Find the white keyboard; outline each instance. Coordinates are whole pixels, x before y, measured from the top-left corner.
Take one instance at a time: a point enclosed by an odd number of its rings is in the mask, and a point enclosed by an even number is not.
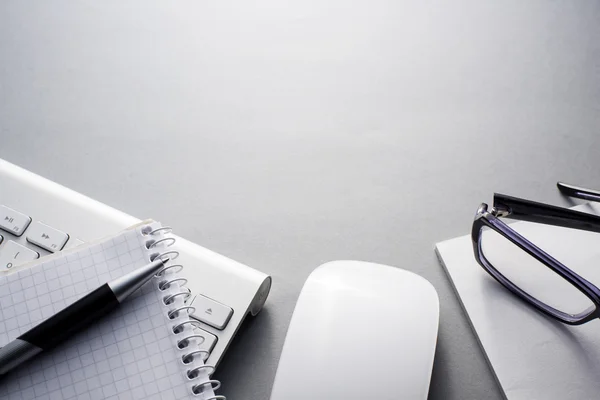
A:
[[[0,272],[53,253],[114,234],[141,221],[135,218],[0,159]],[[185,273],[192,296],[189,301],[196,309],[194,316],[201,325],[198,329],[205,338],[203,349],[210,352],[207,364],[218,365],[233,337],[248,314],[255,315],[261,310],[270,290],[271,278],[265,274],[181,238],[176,238],[181,264],[185,266]]]
[[[85,242],[70,236],[71,235],[51,227],[39,221],[33,221],[29,215],[0,204],[0,250],[0,271],[6,271],[12,268],[39,258],[44,255],[60,251],[65,248],[68,242],[70,248],[76,246]]]

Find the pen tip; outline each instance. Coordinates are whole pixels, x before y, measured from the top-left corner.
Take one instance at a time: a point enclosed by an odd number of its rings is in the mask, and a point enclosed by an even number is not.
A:
[[[107,283],[110,288],[119,302],[121,302],[154,276],[164,270],[165,264],[165,260],[163,259],[156,258],[148,264],[132,271],[122,276]]]

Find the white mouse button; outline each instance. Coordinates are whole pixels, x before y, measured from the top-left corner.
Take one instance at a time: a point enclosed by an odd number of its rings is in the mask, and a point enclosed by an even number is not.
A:
[[[271,400],[362,400],[373,397],[379,400],[406,399],[427,399],[437,336],[439,309],[438,297],[432,285],[423,278],[413,273],[397,268],[370,263],[353,261],[337,261],[320,266],[309,276],[301,292],[289,327],[274,383]]]

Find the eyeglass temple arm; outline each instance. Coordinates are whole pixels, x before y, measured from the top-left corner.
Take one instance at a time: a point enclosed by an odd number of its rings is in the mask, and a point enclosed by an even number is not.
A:
[[[579,187],[565,183],[561,182],[557,182],[557,186],[560,192],[565,195],[572,197],[588,200],[589,201],[600,202],[600,191]]]
[[[600,216],[541,203],[496,193],[494,196],[494,208],[499,216],[504,216],[513,219],[545,224],[600,233]]]

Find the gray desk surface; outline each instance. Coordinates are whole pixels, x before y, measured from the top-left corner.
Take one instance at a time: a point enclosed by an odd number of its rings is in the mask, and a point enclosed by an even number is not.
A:
[[[553,184],[559,179],[599,188],[600,158],[600,6],[597,2],[503,1],[408,2],[390,1],[266,1],[253,4],[241,1],[191,1],[169,2],[125,1],[36,2],[4,1],[0,5],[0,156],[136,216],[168,221],[181,235],[274,276],[274,287],[263,313],[245,325],[218,372],[229,400],[268,399],[289,320],[304,279],[318,264],[334,259],[361,259],[397,266],[420,273],[436,286],[441,299],[441,322],[430,399],[500,399],[500,391],[433,251],[435,242],[467,233],[476,207],[498,191],[565,205]]]

